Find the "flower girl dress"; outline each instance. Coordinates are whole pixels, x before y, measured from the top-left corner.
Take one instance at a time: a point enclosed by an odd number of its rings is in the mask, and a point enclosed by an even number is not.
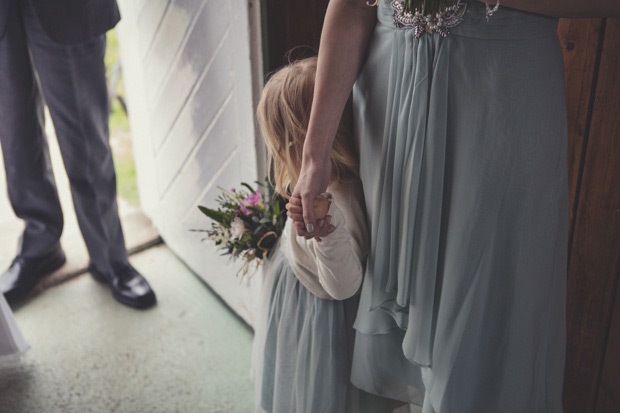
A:
[[[334,183],[328,188],[333,198],[328,214],[332,217],[331,223],[336,227],[335,231],[318,242],[296,236],[291,219],[287,220],[282,236],[266,264],[260,315],[256,328],[253,360],[255,375],[255,401],[258,412],[281,413],[297,413],[388,412],[403,404],[367,393],[356,388],[350,382],[351,363],[354,335],[353,324],[359,302],[358,290],[361,282],[366,251],[367,234],[363,209],[361,184],[357,182],[350,185]]]

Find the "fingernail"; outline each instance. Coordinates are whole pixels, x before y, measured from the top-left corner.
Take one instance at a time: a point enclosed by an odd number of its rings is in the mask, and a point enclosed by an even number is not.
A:
[[[322,227],[324,222],[324,220],[319,220],[318,225],[320,227]]]
[[[314,232],[314,225],[312,224],[308,224],[306,225],[308,232]]]

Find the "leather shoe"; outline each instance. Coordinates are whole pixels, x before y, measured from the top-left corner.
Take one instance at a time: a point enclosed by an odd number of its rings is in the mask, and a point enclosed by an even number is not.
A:
[[[147,308],[153,306],[156,302],[155,294],[144,277],[128,263],[113,268],[112,272],[107,272],[98,268],[91,262],[89,265],[89,271],[97,281],[107,284],[111,289],[113,297],[121,303],[136,308]]]
[[[61,247],[59,246],[48,254],[34,258],[28,258],[18,255],[13,261],[10,267],[0,277],[0,292],[3,293],[7,301],[11,304],[23,300],[34,288],[40,279],[61,267],[66,261],[66,257]]]

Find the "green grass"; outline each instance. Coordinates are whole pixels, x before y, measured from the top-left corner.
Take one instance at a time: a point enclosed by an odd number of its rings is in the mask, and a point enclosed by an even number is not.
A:
[[[139,203],[135,173],[135,167],[133,157],[131,153],[127,154],[114,154],[115,166],[117,178],[117,191],[118,195],[134,204],[138,205]],[[111,111],[109,119],[110,137],[119,136],[119,139],[126,139],[130,131],[128,118],[119,101],[116,99],[111,102]],[[105,61],[107,78],[110,79],[112,69],[119,58],[118,41],[115,30],[111,30],[107,34],[106,38],[107,42]],[[123,97],[125,96],[122,72],[116,88],[116,94]]]
[[[117,193],[123,198],[136,205],[139,205],[139,200],[136,181],[134,160],[130,157],[115,157],[115,168],[117,180]]]
[[[110,134],[113,134],[117,132],[129,132],[129,124],[127,115],[124,111],[119,101],[115,99],[115,100],[111,102],[111,111],[109,120],[109,124]]]

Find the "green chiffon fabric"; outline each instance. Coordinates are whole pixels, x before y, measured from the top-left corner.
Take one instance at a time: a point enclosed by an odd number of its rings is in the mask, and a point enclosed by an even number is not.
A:
[[[255,412],[280,413],[388,413],[402,404],[360,390],[352,385],[349,381],[354,337],[353,324],[359,300],[357,295],[345,300],[321,299],[309,291],[296,277],[287,259],[278,247],[266,263],[260,315],[256,326],[253,358],[255,386]]]
[[[395,28],[389,0],[381,1],[377,9],[378,18],[364,65],[353,90],[354,127],[371,237],[370,251],[357,319],[352,383],[369,392],[422,405],[424,413],[481,412],[561,412],[565,343],[565,301],[568,221],[567,142],[562,54],[557,37],[557,19],[502,7],[487,22],[484,4],[470,0],[463,21],[446,37],[427,33],[416,39],[412,28]]]

